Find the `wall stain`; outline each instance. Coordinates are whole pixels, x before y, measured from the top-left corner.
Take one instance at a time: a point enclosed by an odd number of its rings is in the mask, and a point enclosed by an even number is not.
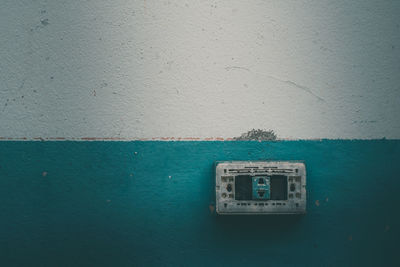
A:
[[[41,24],[41,25],[45,26],[49,25],[49,21],[46,17],[46,19],[42,19],[40,20]]]
[[[209,207],[210,213],[214,213],[215,208],[213,204],[210,204]]]

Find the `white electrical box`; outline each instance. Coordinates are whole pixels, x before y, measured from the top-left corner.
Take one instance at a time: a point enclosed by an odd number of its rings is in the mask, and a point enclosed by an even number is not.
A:
[[[302,214],[306,213],[306,171],[305,164],[300,161],[231,161],[221,162],[216,162],[216,212],[221,215],[238,214]]]

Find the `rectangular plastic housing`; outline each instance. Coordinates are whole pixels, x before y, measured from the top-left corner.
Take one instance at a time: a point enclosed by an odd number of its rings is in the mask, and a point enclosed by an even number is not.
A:
[[[215,177],[216,181],[215,185],[216,195],[216,212],[221,215],[238,214],[306,214],[306,171],[305,164],[300,161],[220,161],[216,162]]]

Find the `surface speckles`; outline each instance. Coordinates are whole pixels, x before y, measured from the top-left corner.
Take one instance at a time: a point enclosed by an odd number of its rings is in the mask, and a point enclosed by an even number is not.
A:
[[[399,1],[356,1],[332,4],[327,0],[311,2],[304,0],[292,1],[187,1],[183,2],[127,1],[115,0],[111,6],[104,1],[3,1],[0,13],[1,39],[0,58],[1,79],[0,94],[0,136],[13,138],[96,137],[131,139],[172,138],[230,138],[253,128],[272,128],[282,138],[400,138],[400,122],[396,116],[400,111],[400,77],[398,73],[400,66]],[[6,98],[10,100],[4,112]],[[24,86],[16,91],[24,80]]]
[[[188,263],[210,266],[264,265],[266,257],[271,266],[300,266],[382,266],[399,266],[398,247],[398,234],[400,222],[398,190],[400,183],[398,176],[398,164],[400,156],[400,141],[388,140],[364,141],[324,141],[223,142],[0,142],[0,232],[1,236],[0,251],[7,252],[0,259],[0,266],[56,266],[60,265],[71,266],[184,266]],[[251,160],[266,159],[303,159],[307,163],[308,213],[303,216],[215,216],[214,160]],[[43,171],[49,172],[46,178],[40,176]],[[132,157],[133,151],[138,151],[140,156]],[[329,204],[322,201],[330,195]],[[317,199],[321,202],[319,207],[314,204]],[[246,246],[237,246],[245,241]]]
[[[49,25],[49,21],[46,17],[46,19],[41,19],[40,21],[43,26],[45,26]]]

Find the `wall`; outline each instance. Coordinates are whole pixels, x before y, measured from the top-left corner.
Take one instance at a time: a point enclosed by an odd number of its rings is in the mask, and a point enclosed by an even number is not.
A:
[[[399,23],[400,3],[396,1],[149,1],[88,1],[2,0],[0,12],[0,82],[0,138],[78,138],[87,137],[131,139],[173,137],[234,137],[253,128],[274,129],[280,138],[400,138],[400,123],[396,115],[400,113],[400,44]]]
[[[400,266],[397,250],[400,235],[398,163],[400,159],[400,86],[400,1],[329,1],[325,0],[273,1],[232,1],[69,0],[0,0],[0,266],[184,266],[241,265],[350,266]],[[216,216],[214,210],[213,165],[216,160],[255,160],[259,159],[304,160],[307,168],[307,214],[303,216]],[[253,129],[273,129],[280,139],[304,139],[308,140],[266,142],[235,141],[221,142]],[[146,141],[142,140],[176,140],[172,142]],[[341,139],[337,140],[309,140],[318,138]]]
[[[400,140],[351,141],[337,140],[311,141],[250,142],[243,141],[223,142],[155,142],[0,142],[0,265],[5,266],[399,266],[398,247],[400,232],[398,163],[400,159]],[[301,216],[216,216],[213,189],[213,164],[215,160],[305,159],[307,170],[307,215]]]

